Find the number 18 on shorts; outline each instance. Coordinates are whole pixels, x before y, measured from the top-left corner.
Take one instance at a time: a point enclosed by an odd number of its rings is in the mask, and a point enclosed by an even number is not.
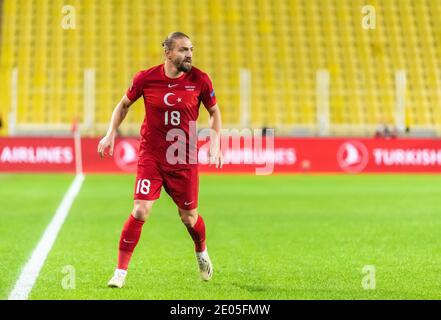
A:
[[[161,170],[156,162],[151,164],[139,165],[135,185],[134,200],[146,200],[150,201],[158,199],[160,196],[161,188],[164,187],[164,189],[170,196],[179,208],[187,210],[191,210],[197,208],[198,202],[198,191],[199,183],[198,170],[197,166],[187,167],[178,169],[166,170]]]

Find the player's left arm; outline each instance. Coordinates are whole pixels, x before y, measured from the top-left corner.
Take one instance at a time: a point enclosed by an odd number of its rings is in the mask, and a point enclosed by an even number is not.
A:
[[[222,154],[220,148],[221,130],[222,122],[221,117],[221,113],[220,109],[217,104],[207,109],[209,115],[210,137],[209,160],[209,164],[215,164],[216,168],[222,168],[223,162]]]

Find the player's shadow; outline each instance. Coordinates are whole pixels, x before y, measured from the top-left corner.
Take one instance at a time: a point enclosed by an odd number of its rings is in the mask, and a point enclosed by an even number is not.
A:
[[[267,287],[255,285],[251,285],[235,283],[233,283],[231,284],[241,289],[246,290],[250,292],[264,292],[269,291],[272,289],[269,287]]]

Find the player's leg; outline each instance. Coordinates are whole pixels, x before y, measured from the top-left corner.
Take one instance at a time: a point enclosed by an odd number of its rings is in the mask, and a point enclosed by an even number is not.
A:
[[[107,285],[110,287],[115,287],[120,288],[124,286],[127,273],[128,266],[136,246],[138,243],[141,235],[142,227],[150,214],[154,201],[138,200],[134,200],[134,205],[133,210],[124,224],[119,243],[118,258],[118,264],[113,276]]]
[[[162,185],[162,179],[155,163],[147,163],[138,166],[138,171],[134,189],[134,205],[131,213],[125,223],[120,238],[118,256],[118,265],[112,278],[109,282],[107,286],[121,288],[124,284],[127,273],[128,266],[135,248],[141,235],[142,228],[151,211],[154,201],[159,198],[160,192]]]
[[[178,211],[182,221],[186,227],[195,244],[195,250],[202,279],[207,280],[211,279],[213,272],[213,268],[209,258],[205,242],[206,242],[205,224],[202,216],[198,214],[198,196],[199,180],[197,166],[193,167],[176,170],[163,171],[163,184],[166,191],[172,198],[178,207]]]
[[[205,224],[203,218],[198,213],[198,195],[199,181],[197,167],[191,167],[172,171],[163,171],[163,185],[166,192],[170,195],[177,206],[181,220],[187,228],[195,244],[195,252],[201,252],[205,250]]]
[[[195,247],[195,252],[201,276],[203,280],[207,281],[211,279],[213,274],[213,267],[211,261],[209,257],[208,252],[206,245],[206,230],[204,221],[201,215],[199,215],[197,209],[186,210],[179,207],[178,206],[178,210],[181,220],[186,227],[190,235],[193,240]]]
[[[134,206],[132,211],[129,217],[126,221],[123,228],[120,238],[119,248],[118,263],[118,269],[127,270],[131,257],[140,237],[143,225],[150,214],[154,201],[138,200],[134,200]]]
[[[197,209],[188,210],[178,207],[178,212],[182,222],[186,227],[195,244],[195,252],[201,252],[206,249],[205,238],[205,224],[203,218],[198,213]]]

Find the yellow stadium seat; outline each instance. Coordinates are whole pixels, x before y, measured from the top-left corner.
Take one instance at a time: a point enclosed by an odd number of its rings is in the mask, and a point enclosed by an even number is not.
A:
[[[1,96],[0,115],[5,118],[10,111],[10,76],[13,69],[18,68],[18,122],[33,124],[69,124],[75,117],[84,120],[84,75],[86,69],[95,69],[95,124],[87,133],[96,134],[104,131],[112,110],[129,85],[132,77],[139,69],[145,69],[162,61],[161,41],[172,31],[182,31],[190,35],[195,46],[194,64],[211,75],[226,126],[234,126],[241,123],[239,70],[245,68],[251,71],[251,127],[269,126],[280,127],[312,126],[317,122],[316,105],[316,73],[318,69],[327,69],[330,74],[330,110],[331,128],[354,126],[354,134],[361,125],[374,127],[381,121],[394,121],[395,107],[395,73],[403,68],[407,74],[406,121],[413,126],[441,127],[441,72],[438,67],[441,60],[441,0],[373,0],[368,2],[377,10],[377,29],[365,30],[362,26],[362,8],[367,2],[363,0],[174,0],[155,1],[87,0],[3,0],[2,5],[0,62],[1,68]],[[122,129],[136,133],[145,112],[141,101],[135,104]],[[64,14],[61,8],[70,4],[75,10],[76,29],[62,29]],[[207,115],[201,111],[201,122],[206,123]]]

